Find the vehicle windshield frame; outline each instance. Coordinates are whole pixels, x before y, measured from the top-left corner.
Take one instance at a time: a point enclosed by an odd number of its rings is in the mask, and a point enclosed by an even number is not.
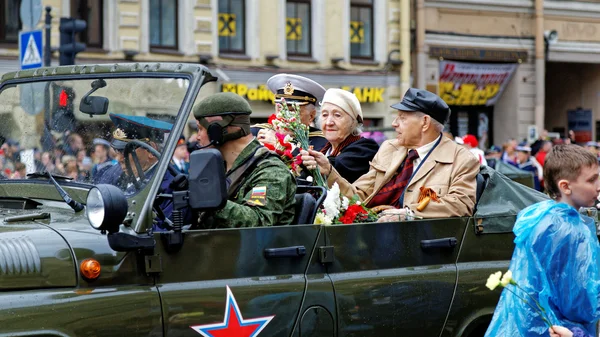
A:
[[[97,65],[63,66],[20,71],[4,74],[0,79],[0,95],[8,88],[17,86],[24,83],[45,82],[71,80],[117,79],[122,78],[168,78],[188,80],[189,83],[169,135],[165,142],[162,153],[171,153],[175,150],[176,142],[183,131],[191,112],[193,104],[202,86],[217,79],[206,66],[194,64],[160,63],[147,64],[137,63],[135,64],[113,64]],[[145,187],[137,193],[127,196],[128,204],[128,210],[133,219],[131,226],[138,233],[152,227],[152,217],[145,214],[151,214],[154,198],[148,198],[149,195],[156,195],[166,171],[170,160],[170,156],[161,156],[155,172]],[[74,184],[78,187],[89,189],[95,185],[81,182],[61,182],[62,186]],[[0,182],[0,184],[9,183],[31,183],[36,180],[16,179]],[[47,180],[39,180],[40,183],[48,184]]]

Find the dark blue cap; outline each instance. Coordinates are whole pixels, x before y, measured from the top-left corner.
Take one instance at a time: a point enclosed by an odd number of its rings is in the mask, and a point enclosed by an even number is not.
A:
[[[116,149],[122,150],[128,142],[135,139],[146,142],[163,142],[166,136],[171,130],[173,126],[171,123],[152,119],[144,116],[131,116],[112,113],[108,115],[115,125],[116,129],[113,133],[113,138],[111,145]]]

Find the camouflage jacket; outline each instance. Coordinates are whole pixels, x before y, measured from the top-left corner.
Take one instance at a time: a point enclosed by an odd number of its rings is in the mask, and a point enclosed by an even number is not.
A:
[[[204,228],[225,228],[271,226],[276,225],[289,225],[294,218],[296,183],[294,178],[287,167],[278,157],[270,155],[260,159],[258,163],[243,173],[243,177],[235,195],[231,195],[224,208],[207,216],[199,225]],[[228,178],[232,177],[231,173],[241,166],[252,156],[264,156],[267,149],[261,146],[255,138],[240,154],[227,174]]]

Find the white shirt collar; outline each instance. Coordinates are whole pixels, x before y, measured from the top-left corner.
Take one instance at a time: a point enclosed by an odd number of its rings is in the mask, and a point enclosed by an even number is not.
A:
[[[416,150],[419,155],[419,159],[421,159],[422,160],[432,149],[437,141],[440,139],[441,135],[440,135],[433,141],[416,149]]]

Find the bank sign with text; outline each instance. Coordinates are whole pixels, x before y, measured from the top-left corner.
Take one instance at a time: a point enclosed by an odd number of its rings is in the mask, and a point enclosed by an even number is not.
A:
[[[508,64],[491,64],[445,61],[440,61],[440,73],[438,87],[439,96],[449,105],[467,106],[478,105],[490,106],[495,104],[510,81],[518,65],[514,63]]]
[[[245,84],[231,83],[223,83],[221,90],[223,92],[233,92],[245,98],[249,101],[259,101],[274,102],[274,94],[264,85],[256,85],[254,86]],[[361,103],[375,103],[384,102],[384,96],[385,88],[377,87],[354,87],[344,86],[340,88],[354,93]]]

